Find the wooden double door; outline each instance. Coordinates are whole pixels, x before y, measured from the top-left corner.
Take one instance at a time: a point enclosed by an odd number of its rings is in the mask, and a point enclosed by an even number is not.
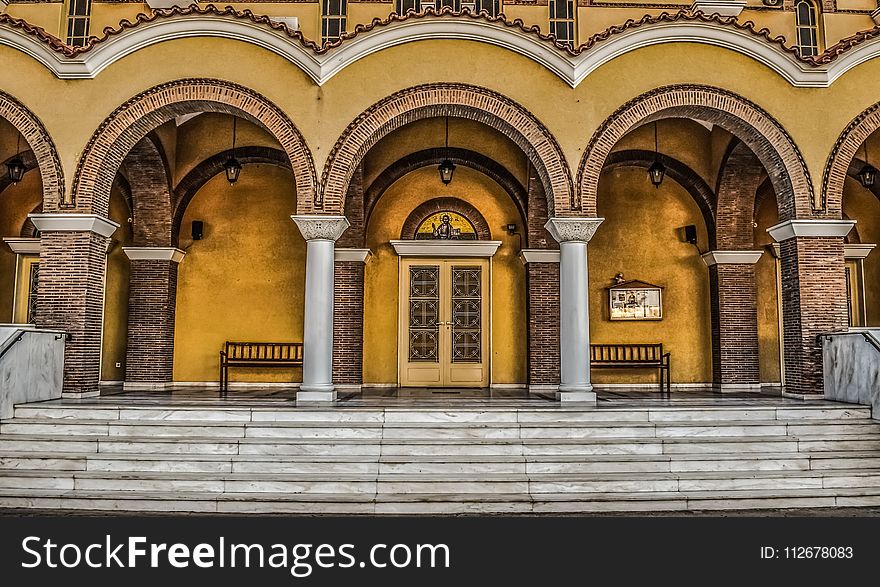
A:
[[[487,387],[489,383],[489,260],[480,258],[450,259],[418,259],[408,258],[401,261],[400,284],[399,378],[401,386],[416,387]]]

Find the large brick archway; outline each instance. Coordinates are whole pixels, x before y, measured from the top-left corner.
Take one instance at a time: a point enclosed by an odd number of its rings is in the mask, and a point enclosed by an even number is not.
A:
[[[855,118],[850,123],[839,136],[830,155],[824,171],[823,180],[823,198],[828,209],[836,211],[838,218],[841,214],[845,180],[852,161],[856,158],[858,151],[872,133],[880,128],[880,101],[862,112]]]
[[[55,145],[41,121],[17,99],[0,90],[0,117],[8,122],[20,132],[24,140],[23,151],[29,146],[41,176],[44,202],[61,202],[64,197],[64,184],[62,167]]]
[[[316,175],[311,153],[303,137],[288,117],[269,100],[252,90],[226,81],[209,79],[184,79],[157,86],[134,97],[121,106],[105,120],[91,138],[80,161],[74,181],[74,191],[68,199],[67,206],[78,212],[106,215],[112,181],[124,158],[148,132],[177,116],[198,112],[218,112],[242,117],[264,128],[276,138],[289,158],[294,172],[298,198],[311,202],[316,198]]]
[[[664,118],[690,118],[718,125],[739,138],[755,153],[770,176],[777,195],[781,220],[811,217],[816,209],[811,181],[802,156],[789,135],[769,114],[753,103],[728,91],[708,86],[688,85],[676,85],[656,89],[635,98],[617,110],[600,126],[591,139],[580,163],[577,181],[578,187],[576,206],[587,216],[595,216],[599,178],[605,162],[617,142],[626,134],[639,126]]]
[[[526,154],[536,169],[546,192],[551,215],[567,215],[571,207],[573,188],[570,170],[561,149],[547,128],[533,115],[520,105],[500,94],[481,87],[462,84],[438,83],[419,86],[400,91],[374,104],[355,119],[339,138],[329,157],[321,177],[322,195],[313,204],[303,198],[298,199],[298,213],[305,214],[321,209],[325,214],[343,214],[346,196],[352,176],[365,155],[382,138],[402,126],[422,119],[448,116],[476,121],[491,127],[511,138]]]

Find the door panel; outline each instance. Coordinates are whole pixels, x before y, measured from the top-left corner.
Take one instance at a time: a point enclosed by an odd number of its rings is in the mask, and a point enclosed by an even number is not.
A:
[[[486,355],[489,334],[488,313],[488,261],[483,259],[454,260],[406,259],[401,262],[400,297],[400,384],[404,386],[435,386],[484,387],[488,385],[488,361]]]

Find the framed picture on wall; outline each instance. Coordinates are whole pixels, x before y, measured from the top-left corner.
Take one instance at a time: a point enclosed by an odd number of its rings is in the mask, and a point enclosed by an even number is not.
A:
[[[610,320],[662,320],[662,287],[636,280],[629,280],[609,287]]]

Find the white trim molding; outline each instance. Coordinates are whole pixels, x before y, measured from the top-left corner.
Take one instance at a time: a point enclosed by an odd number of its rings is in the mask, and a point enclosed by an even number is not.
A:
[[[845,237],[850,231],[857,221],[849,220],[840,220],[805,219],[801,220],[787,220],[767,229],[767,231],[776,242],[781,242],[796,237]]]
[[[28,215],[39,232],[93,232],[99,235],[107,237],[111,236],[120,225],[111,220],[95,214],[67,214],[37,213]]]
[[[645,23],[612,35],[576,56],[566,54],[535,35],[514,30],[502,22],[447,16],[393,22],[344,41],[341,46],[319,55],[282,30],[230,15],[214,14],[177,14],[142,23],[122,31],[88,51],[75,57],[67,57],[53,50],[44,42],[19,28],[0,27],[0,43],[22,51],[41,63],[61,79],[89,79],[95,77],[108,66],[132,53],[155,44],[182,38],[217,37],[253,44],[269,51],[296,65],[318,85],[322,85],[348,66],[374,53],[411,42],[445,39],[479,42],[503,48],[528,58],[546,68],[572,87],[576,87],[594,71],[624,54],[649,46],[668,43],[698,43],[724,48],[749,57],[765,65],[796,87],[828,87],[839,77],[854,67],[880,55],[880,37],[866,41],[841,55],[830,64],[811,65],[748,31],[716,22],[682,21]],[[727,0],[722,4],[735,4],[737,0]]]
[[[529,263],[560,263],[560,251],[552,249],[522,249],[520,252],[520,260],[525,265]]]
[[[6,237],[1,239],[6,243],[13,253],[27,255],[39,255],[40,251],[40,238]]]
[[[346,248],[335,248],[334,257],[335,262],[357,262],[366,263],[367,260],[372,254],[370,249]]]
[[[844,257],[847,259],[865,259],[877,245],[875,244],[869,244],[844,244]]]
[[[390,240],[391,244],[398,256],[404,257],[409,256],[432,257],[493,257],[503,241],[461,241],[439,240]]]
[[[691,11],[699,11],[707,15],[714,14],[718,14],[721,16],[738,16],[747,4],[746,0],[694,0],[691,7]]]
[[[715,251],[709,251],[701,255],[702,259],[709,268],[714,265],[737,264],[753,264],[757,263],[764,251],[756,250],[717,250]]]
[[[130,260],[162,260],[171,261],[178,264],[182,261],[186,254],[184,251],[175,247],[123,247],[123,251]]]

